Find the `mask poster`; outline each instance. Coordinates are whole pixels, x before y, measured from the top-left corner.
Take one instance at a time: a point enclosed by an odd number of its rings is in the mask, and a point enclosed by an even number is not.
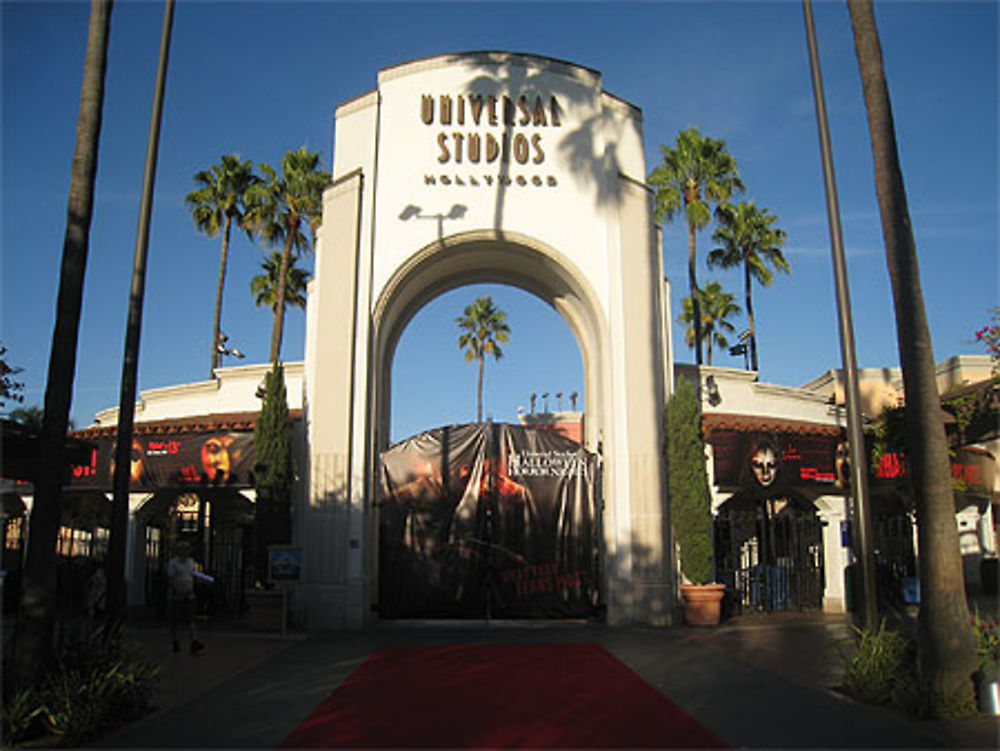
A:
[[[599,604],[598,575],[600,536],[598,457],[556,433],[506,424],[449,426],[422,433],[398,443],[381,455],[379,615],[383,618],[562,618],[589,616]]]
[[[253,431],[153,434],[139,434],[133,438],[130,462],[130,489],[135,490],[150,490],[199,486],[213,486],[249,487],[253,485]],[[113,487],[115,439],[112,435],[88,440],[92,445],[86,463],[72,466],[70,483],[72,487],[109,490]]]
[[[713,466],[715,483],[720,489],[736,490],[751,498],[765,498],[796,490],[829,488],[823,492],[842,492],[850,473],[847,457],[847,446],[842,436],[830,434],[805,434],[786,432],[743,431],[716,429],[709,436],[714,458]]]

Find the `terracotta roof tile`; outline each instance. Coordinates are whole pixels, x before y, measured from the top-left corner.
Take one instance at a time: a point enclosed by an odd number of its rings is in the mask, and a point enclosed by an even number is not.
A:
[[[134,434],[139,435],[148,435],[222,431],[227,430],[253,430],[259,412],[237,412],[181,417],[141,422],[137,421],[134,426]],[[75,438],[94,438],[116,435],[117,425],[107,426],[95,426],[70,432]],[[302,409],[289,410],[289,417],[294,422],[302,419]]]
[[[778,432],[815,435],[842,435],[845,429],[841,426],[805,421],[763,416],[711,412],[702,415],[702,426],[703,432],[706,436],[716,430],[728,430],[770,432]]]

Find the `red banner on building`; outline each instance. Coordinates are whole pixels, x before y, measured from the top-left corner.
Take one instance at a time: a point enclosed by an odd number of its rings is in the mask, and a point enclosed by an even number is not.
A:
[[[149,490],[198,486],[221,485],[250,488],[253,484],[252,472],[253,460],[253,433],[248,431],[177,433],[135,436],[132,443],[130,488],[134,490]],[[115,440],[112,436],[91,439],[89,462],[72,466],[70,487],[112,490]]]

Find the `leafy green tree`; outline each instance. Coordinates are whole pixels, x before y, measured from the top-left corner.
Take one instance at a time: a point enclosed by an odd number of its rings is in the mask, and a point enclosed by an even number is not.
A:
[[[667,481],[671,521],[675,541],[679,549],[679,564],[683,578],[695,584],[708,583],[712,577],[713,561],[712,523],[704,441],[701,431],[701,413],[696,390],[688,379],[678,378],[674,392],[668,400],[665,411]]]
[[[255,275],[251,280],[250,287],[256,306],[260,307],[265,305],[276,311],[277,303],[278,279],[281,263],[281,254],[277,252],[270,252],[261,263],[263,273]],[[293,255],[290,261],[285,286],[285,305],[305,309],[307,300],[306,295],[310,273],[296,265],[297,256]]]
[[[267,561],[269,545],[290,543],[292,534],[291,517],[291,497],[293,481],[291,454],[291,433],[283,368],[280,363],[274,363],[265,380],[262,408],[254,428],[254,481],[256,496],[254,527],[254,569],[256,582],[267,581]]]
[[[18,367],[10,365],[7,359],[7,349],[0,343],[0,408],[5,408],[7,400],[19,403],[23,402],[22,392],[24,387],[23,382],[15,381],[14,378],[22,369]]]
[[[220,364],[220,329],[223,293],[230,241],[230,234],[233,224],[247,232],[248,237],[252,237],[251,227],[245,220],[245,198],[250,188],[259,181],[249,160],[241,161],[236,154],[222,156],[219,164],[196,173],[194,180],[199,187],[186,196],[186,205],[191,213],[198,231],[210,237],[216,237],[221,234],[222,242],[213,327],[210,366],[210,378],[214,378],[214,371]]]
[[[879,37],[871,0],[848,0],[848,4],[870,132],[876,188],[894,304],[900,362],[904,382],[908,468],[916,502],[920,567],[921,601],[918,617],[918,667],[929,713],[944,716],[976,711],[971,676],[978,667],[974,636],[968,625],[969,613],[955,513],[948,448],[936,378],[933,348],[922,294],[917,253],[907,203]]]
[[[766,208],[759,208],[751,201],[737,204],[720,206],[716,213],[719,225],[713,236],[713,240],[722,246],[711,250],[707,258],[709,267],[731,268],[742,265],[744,279],[745,305],[748,321],[749,340],[752,370],[759,371],[756,334],[756,325],[752,300],[752,281],[755,280],[763,286],[770,286],[774,277],[770,267],[788,274],[791,268],[781,249],[788,235],[775,225],[777,217],[768,213]]]
[[[470,362],[475,361],[478,366],[477,397],[477,422],[482,423],[484,363],[487,355],[491,355],[498,360],[504,355],[500,344],[509,342],[510,329],[506,321],[506,313],[498,309],[490,297],[480,297],[465,308],[462,316],[455,319],[461,332],[458,341],[459,348],[464,350],[466,360]]]
[[[280,356],[286,300],[286,283],[293,253],[301,254],[311,250],[322,215],[322,195],[331,180],[329,173],[319,169],[319,154],[308,150],[303,146],[296,150],[287,152],[282,159],[280,176],[268,163],[259,164],[265,178],[250,188],[247,194],[247,221],[269,246],[282,246],[281,261],[275,305],[270,354],[270,362],[277,362]]]
[[[713,345],[723,349],[730,345],[724,334],[736,331],[729,318],[742,312],[739,306],[734,302],[734,295],[724,291],[719,281],[711,281],[700,291],[701,303],[701,322],[700,333],[705,343],[707,365],[712,366]],[[682,314],[677,318],[679,322],[688,326],[685,332],[685,343],[693,348],[695,342],[696,328],[693,324],[694,320],[694,307],[691,297],[687,296],[682,299]]]
[[[695,331],[696,364],[702,365],[700,300],[696,269],[696,233],[708,225],[712,217],[711,204],[719,205],[727,203],[734,194],[743,192],[744,186],[739,176],[736,160],[726,150],[726,142],[702,135],[695,127],[679,132],[673,147],[661,146],[662,161],[649,176],[648,181],[655,191],[655,214],[657,221],[671,221],[683,210],[688,230],[688,271],[689,293],[692,300]]]
[[[44,410],[37,405],[26,407],[22,407],[12,410],[9,416],[12,421],[27,428],[30,432],[37,433],[41,432],[44,420]],[[67,425],[72,429],[71,420]]]
[[[43,429],[40,437],[34,501],[31,515],[17,627],[13,676],[20,685],[27,685],[55,663],[54,641],[56,572],[55,550],[60,517],[65,438],[68,426],[74,379],[80,317],[94,198],[94,185],[97,169],[112,2],[108,0],[92,0],[70,183],[55,324],[52,340],[44,403]]]

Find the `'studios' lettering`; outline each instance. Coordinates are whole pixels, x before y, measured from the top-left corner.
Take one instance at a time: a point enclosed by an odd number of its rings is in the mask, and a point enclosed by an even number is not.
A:
[[[498,138],[488,133],[483,136],[477,133],[454,132],[450,134],[441,131],[436,139],[440,150],[438,160],[442,165],[449,162],[462,163],[464,159],[473,164],[501,162],[509,163],[512,155],[516,162],[523,165],[530,161],[535,164],[541,164],[545,157],[541,144],[541,135],[536,133],[529,137],[522,133],[515,134],[512,139],[508,134],[503,134]]]

